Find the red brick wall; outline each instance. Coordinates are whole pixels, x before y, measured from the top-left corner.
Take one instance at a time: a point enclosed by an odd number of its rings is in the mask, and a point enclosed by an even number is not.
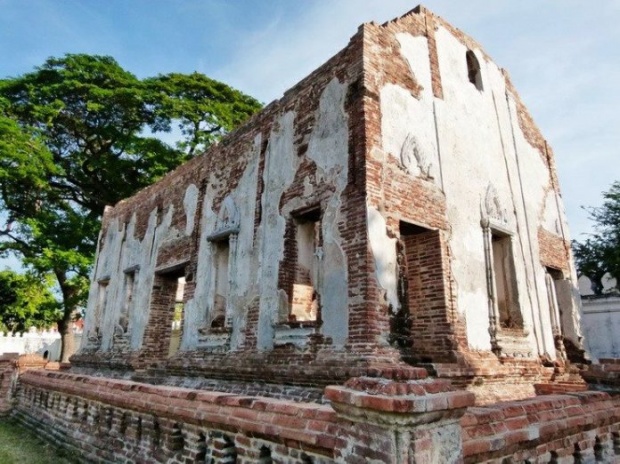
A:
[[[365,79],[368,95],[364,102],[367,138],[366,153],[366,177],[369,206],[381,211],[386,219],[388,236],[399,237],[399,225],[401,221],[420,225],[434,231],[431,235],[436,239],[426,242],[426,253],[433,249],[435,254],[427,256],[433,262],[431,270],[419,276],[423,279],[424,294],[410,295],[409,304],[412,317],[412,336],[413,348],[410,354],[414,360],[454,361],[457,348],[466,346],[464,321],[458,319],[450,259],[450,252],[446,236],[447,229],[446,202],[443,192],[433,181],[413,177],[405,172],[393,154],[381,153],[383,145],[381,130],[380,89],[389,82],[408,90],[417,98],[421,90],[399,50],[400,46],[395,37],[395,33],[402,32],[428,37],[429,43],[429,58],[431,65],[431,76],[434,95],[441,98],[443,93],[434,36],[436,26],[434,17],[422,8],[422,14],[405,16],[380,26],[372,24],[364,26],[366,68],[369,77]],[[382,323],[378,327],[384,328],[389,314],[386,306],[376,318]],[[376,301],[380,296],[375,293],[372,297]],[[372,287],[378,286],[377,282],[371,282]],[[416,268],[417,263],[408,269]]]
[[[86,462],[115,462],[122,460],[153,462],[185,461],[199,462],[210,457],[234,456],[242,463],[256,462],[268,452],[275,462],[307,463],[309,458],[316,462],[336,462],[355,463],[375,459],[385,463],[418,462],[457,462],[474,463],[495,460],[499,462],[550,462],[573,458],[585,462],[612,462],[620,452],[620,398],[601,392],[586,392],[547,396],[471,408],[473,394],[452,389],[447,381],[428,378],[422,368],[383,373],[392,378],[353,378],[342,386],[328,387],[325,394],[332,406],[200,390],[150,385],[127,381],[41,370],[32,370],[21,374],[15,398],[14,416],[42,437],[73,450]]]
[[[548,231],[541,227],[538,228],[538,241],[541,265],[564,271],[566,274],[568,271],[568,265],[570,258],[570,243],[564,240],[560,237]]]
[[[428,231],[420,234],[403,236],[407,257],[409,288],[408,303],[412,324],[412,356],[423,362],[447,362],[456,360],[455,353],[457,349],[453,324],[449,317],[451,313],[449,293],[450,289],[449,280],[444,278],[446,274],[442,257],[444,249],[440,231]]]
[[[307,463],[309,458],[316,462],[332,462],[331,456],[338,436],[343,435],[335,413],[329,406],[314,404],[303,404],[273,399],[141,384],[133,382],[39,371],[22,375],[15,416],[24,424],[36,430],[39,435],[75,451],[84,462],[117,462],[125,459],[135,462],[210,462],[210,456],[215,459],[235,455],[240,463],[257,462],[262,446],[269,449],[274,462]]]
[[[464,462],[473,464],[493,459],[499,462],[522,462],[528,460],[532,462],[564,462],[572,457],[578,462],[614,462],[616,453],[614,449],[620,441],[620,399],[596,392],[583,392],[566,395],[551,395],[518,402],[501,403],[482,408],[470,408],[462,419]]]
[[[17,363],[18,354],[3,354],[0,358],[0,416],[3,416],[9,413],[12,407],[13,386],[17,378]]]
[[[170,275],[166,274],[156,274],[154,281],[151,299],[151,306],[149,316],[149,320],[145,331],[144,340],[144,347],[141,353],[141,361],[148,363],[165,360],[168,354],[170,342],[176,297],[177,283],[178,276],[175,274]]]

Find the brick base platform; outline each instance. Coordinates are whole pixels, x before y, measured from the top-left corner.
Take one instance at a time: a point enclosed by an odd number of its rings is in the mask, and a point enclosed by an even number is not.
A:
[[[12,416],[44,438],[74,451],[85,462],[237,462],[338,463],[377,462],[388,463],[577,462],[613,462],[620,453],[620,397],[593,391],[539,397],[473,408],[474,396],[471,392],[453,390],[449,382],[428,377],[424,369],[387,373],[391,377],[354,377],[343,385],[326,387],[324,395],[330,404],[303,403],[279,399],[156,385],[38,369],[20,374],[12,404]]]

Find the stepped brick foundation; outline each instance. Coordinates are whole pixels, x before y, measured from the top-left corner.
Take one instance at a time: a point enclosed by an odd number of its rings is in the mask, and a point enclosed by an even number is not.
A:
[[[546,396],[473,408],[473,393],[452,390],[448,381],[427,378],[423,371],[399,380],[376,377],[353,378],[342,386],[330,386],[324,391],[329,404],[306,403],[193,389],[157,386],[134,382],[43,370],[30,370],[21,374],[14,400],[13,415],[22,423],[48,439],[77,453],[84,462],[260,462],[261,457],[271,456],[273,462],[302,463],[347,463],[378,462],[386,463],[579,462],[613,462],[620,453],[620,398],[601,392],[586,392]]]

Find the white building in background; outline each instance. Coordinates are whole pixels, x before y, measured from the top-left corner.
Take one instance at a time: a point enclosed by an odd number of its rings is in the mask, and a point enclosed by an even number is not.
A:
[[[38,354],[50,361],[57,361],[60,359],[61,343],[61,337],[59,333],[50,329],[39,331],[32,326],[28,332],[20,333],[4,333],[0,332],[0,355],[7,353],[30,354]],[[82,333],[75,333],[76,343],[78,346],[81,341]]]
[[[591,356],[595,358],[620,358],[620,293],[618,289],[616,280],[607,275],[602,280],[604,291],[603,295],[594,295],[591,286],[591,281],[585,275],[579,278],[579,288],[582,298],[583,315],[582,320],[582,329],[589,345]]]

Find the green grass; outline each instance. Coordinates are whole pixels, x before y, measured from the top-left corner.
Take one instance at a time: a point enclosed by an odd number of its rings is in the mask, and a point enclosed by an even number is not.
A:
[[[62,451],[47,443],[28,430],[22,427],[12,419],[0,419],[0,463],[5,464],[66,464],[75,463],[76,461],[70,458],[67,453]]]

